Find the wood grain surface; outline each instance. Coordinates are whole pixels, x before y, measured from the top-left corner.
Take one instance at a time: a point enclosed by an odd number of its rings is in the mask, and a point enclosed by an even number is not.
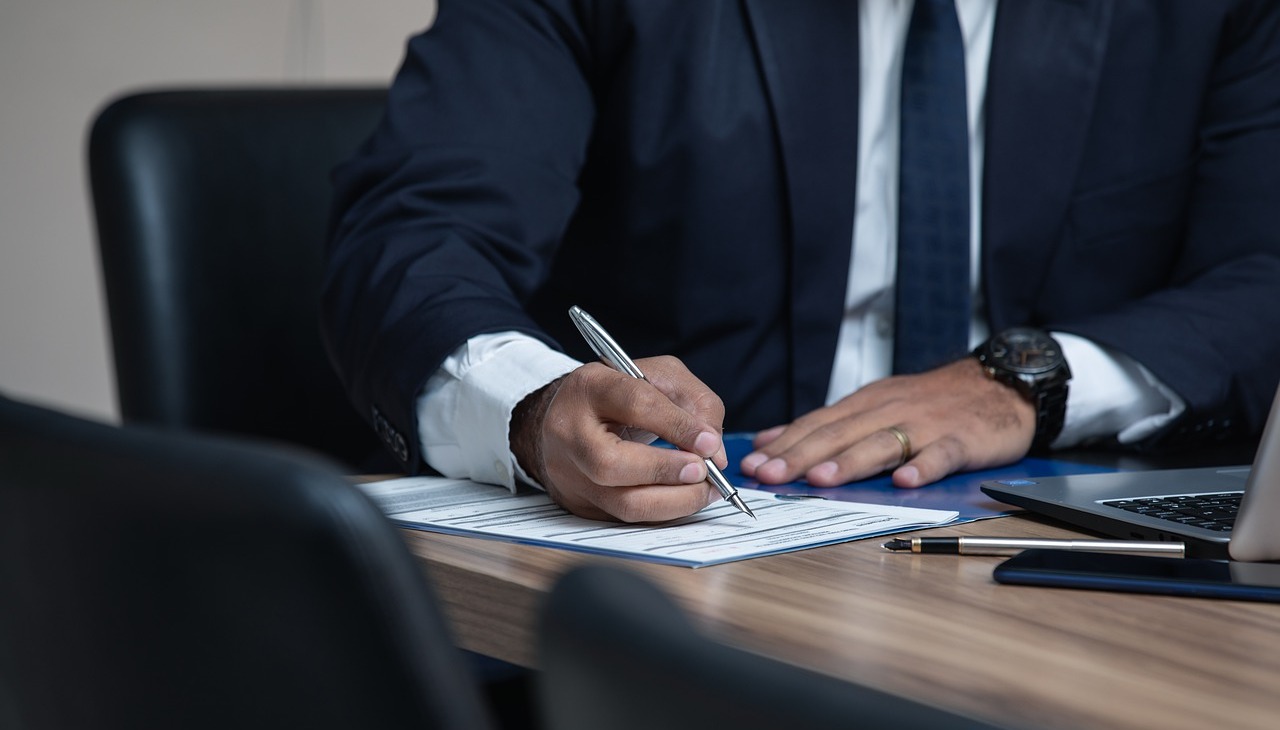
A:
[[[759,654],[987,720],[1020,728],[1280,728],[1280,604],[1000,585],[990,575],[1001,557],[893,554],[881,549],[883,537],[699,569],[655,565],[502,542],[405,530],[403,534],[442,598],[460,646],[525,666],[537,666],[536,619],[542,600],[560,574],[588,561],[617,565],[647,575],[677,600],[709,634]],[[913,534],[1072,537],[1080,534],[1021,515],[923,531]]]

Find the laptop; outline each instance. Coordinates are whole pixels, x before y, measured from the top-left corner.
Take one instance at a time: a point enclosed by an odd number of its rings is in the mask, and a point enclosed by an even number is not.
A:
[[[1278,390],[1252,466],[1193,468],[983,481],[980,489],[994,499],[1081,527],[1119,538],[1186,542],[1188,556],[1246,561],[1280,560],[1280,453],[1280,394]]]

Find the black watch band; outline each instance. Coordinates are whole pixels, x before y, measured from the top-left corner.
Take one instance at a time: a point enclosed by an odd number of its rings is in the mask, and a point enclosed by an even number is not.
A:
[[[1065,421],[1068,386],[1065,379],[1061,384],[1038,391],[1034,404],[1036,408],[1036,429],[1031,448],[1038,450],[1046,450],[1062,431]]]

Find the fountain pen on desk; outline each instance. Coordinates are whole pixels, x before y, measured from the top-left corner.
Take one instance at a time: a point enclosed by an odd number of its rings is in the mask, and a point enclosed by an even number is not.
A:
[[[895,538],[883,544],[884,549],[896,552],[981,555],[1012,555],[1025,549],[1042,548],[1077,551],[1155,554],[1182,558],[1186,552],[1183,542],[1054,539],[1036,538],[962,537],[915,537],[908,539]]]
[[[575,304],[568,312],[571,320],[596,354],[603,362],[618,371],[638,379],[647,380],[638,367],[596,320]],[[719,492],[724,499],[740,511],[754,518],[754,514],[741,498],[737,491],[710,458],[703,458],[707,472],[707,479]]]

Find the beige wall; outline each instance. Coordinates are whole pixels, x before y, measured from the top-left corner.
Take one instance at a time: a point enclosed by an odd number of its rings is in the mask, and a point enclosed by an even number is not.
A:
[[[114,420],[117,416],[105,313],[83,165],[86,130],[94,113],[110,98],[139,87],[257,82],[276,83],[387,82],[398,64],[406,37],[429,24],[434,12],[434,0],[215,0],[0,0],[0,392],[89,416]]]

